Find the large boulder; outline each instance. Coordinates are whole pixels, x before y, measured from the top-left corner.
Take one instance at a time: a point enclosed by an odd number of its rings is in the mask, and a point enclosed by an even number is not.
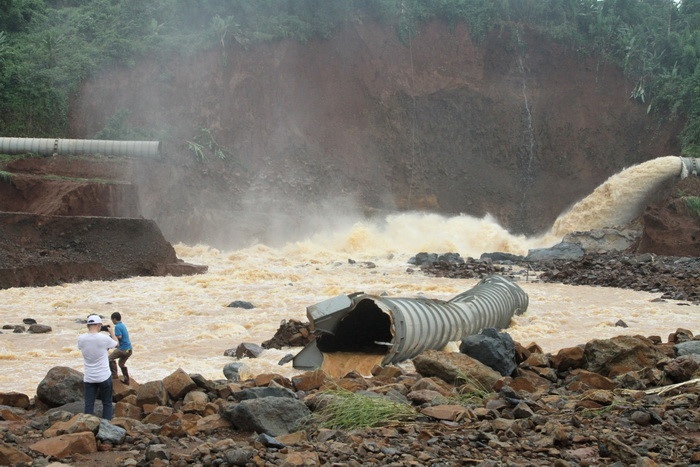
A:
[[[71,368],[62,366],[58,366],[51,369],[37,387],[37,398],[46,404],[51,407],[56,407],[73,402],[82,400],[84,396],[83,377],[82,373]]]
[[[476,359],[504,376],[511,376],[516,369],[515,352],[515,345],[513,340],[509,334],[505,333],[499,333],[495,328],[488,328],[483,330],[480,334],[468,336],[462,339],[459,349],[461,353]]]
[[[239,403],[231,404],[222,407],[222,415],[228,420],[239,430],[261,433],[266,433],[272,436],[278,436],[298,430],[300,422],[312,413],[305,404],[299,400],[286,397],[265,397],[245,400]]]
[[[427,350],[412,359],[416,371],[422,376],[427,377],[435,376],[450,384],[461,385],[471,385],[474,389],[491,390],[494,384],[501,378],[501,374],[475,359],[464,354],[453,352],[443,352],[435,350]]]
[[[610,378],[646,368],[654,368],[658,362],[666,358],[666,354],[657,348],[651,340],[640,336],[618,336],[610,339],[600,340],[593,340],[587,343],[584,350],[588,370]]]

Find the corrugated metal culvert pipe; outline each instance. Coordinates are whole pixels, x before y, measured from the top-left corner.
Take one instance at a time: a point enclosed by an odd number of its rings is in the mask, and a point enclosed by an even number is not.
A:
[[[681,171],[681,175],[680,173],[681,178],[685,178],[689,175],[693,175],[698,176],[700,173],[700,159],[698,158],[681,157],[682,164]]]
[[[317,338],[294,357],[293,364],[295,368],[307,369],[320,368],[323,362],[323,353],[342,352],[355,352],[373,354],[384,354],[381,364],[397,363],[411,358],[428,349],[442,349],[448,342],[458,341],[469,335],[475,334],[486,328],[506,328],[514,314],[524,314],[528,305],[528,296],[517,284],[501,276],[494,275],[483,279],[475,287],[456,296],[448,301],[417,298],[395,298],[381,297],[359,293],[338,296],[307,308],[307,315],[317,334]]]
[[[0,137],[0,154],[14,154],[35,153],[43,156],[62,155],[93,155],[135,157],[159,157],[161,145],[160,141],[125,141],[103,140],[62,139],[40,138],[26,138]]]

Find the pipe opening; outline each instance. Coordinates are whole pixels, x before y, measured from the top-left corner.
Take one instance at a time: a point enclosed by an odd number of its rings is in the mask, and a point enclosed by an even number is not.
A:
[[[357,352],[373,354],[386,354],[390,348],[386,343],[391,343],[393,338],[391,331],[391,320],[387,313],[383,312],[377,304],[371,299],[362,299],[343,319],[339,321],[332,334],[321,334],[316,340],[317,347],[322,352]]]

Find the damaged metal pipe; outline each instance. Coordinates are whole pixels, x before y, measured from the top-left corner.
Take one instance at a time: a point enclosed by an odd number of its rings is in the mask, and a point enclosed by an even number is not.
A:
[[[700,158],[680,157],[682,164],[680,178],[685,178],[689,175],[693,175],[698,176],[700,173]]]
[[[93,155],[135,157],[160,157],[161,143],[158,141],[125,141],[103,140],[61,139],[0,137],[0,154],[15,154],[34,153],[42,156],[63,155],[73,156],[78,155]]]
[[[316,340],[308,345],[293,358],[293,367],[300,369],[311,369],[320,368],[323,362],[323,353],[342,352],[354,352],[383,355],[381,365],[401,362],[411,358],[428,349],[442,349],[448,342],[458,341],[469,335],[475,334],[486,328],[506,328],[514,314],[524,314],[528,305],[528,296],[517,284],[501,276],[494,275],[481,280],[475,287],[456,296],[448,301],[419,298],[392,298],[368,295],[361,292],[348,295],[342,295],[307,307],[307,315],[317,335]]]

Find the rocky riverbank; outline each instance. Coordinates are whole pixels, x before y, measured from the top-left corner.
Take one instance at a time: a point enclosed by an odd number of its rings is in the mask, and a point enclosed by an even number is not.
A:
[[[570,260],[558,259],[547,261],[527,261],[522,257],[510,255],[506,257],[498,253],[491,255],[485,254],[479,259],[469,258],[463,259],[454,254],[436,255],[428,259],[424,256],[417,255],[418,260],[416,264],[423,273],[438,277],[463,278],[480,278],[493,274],[574,285],[588,285],[629,289],[663,294],[660,299],[682,300],[695,304],[700,303],[700,258],[692,257],[659,256],[651,254],[626,254],[615,252],[586,253],[579,259]]]
[[[53,368],[39,386],[34,400],[20,393],[0,393],[0,464],[21,465],[236,465],[329,465],[340,466],[385,465],[443,466],[452,465],[642,465],[700,465],[700,341],[691,330],[677,330],[666,336],[627,336],[594,341],[545,355],[536,344],[513,344],[512,358],[517,368],[506,376],[464,353],[427,351],[413,359],[414,372],[394,366],[376,368],[368,378],[353,372],[335,380],[316,370],[291,378],[269,373],[241,382],[234,372],[227,372],[227,380],[211,381],[178,369],[162,380],[126,385],[115,381],[116,414],[110,423],[82,413],[81,374],[64,366]]]

